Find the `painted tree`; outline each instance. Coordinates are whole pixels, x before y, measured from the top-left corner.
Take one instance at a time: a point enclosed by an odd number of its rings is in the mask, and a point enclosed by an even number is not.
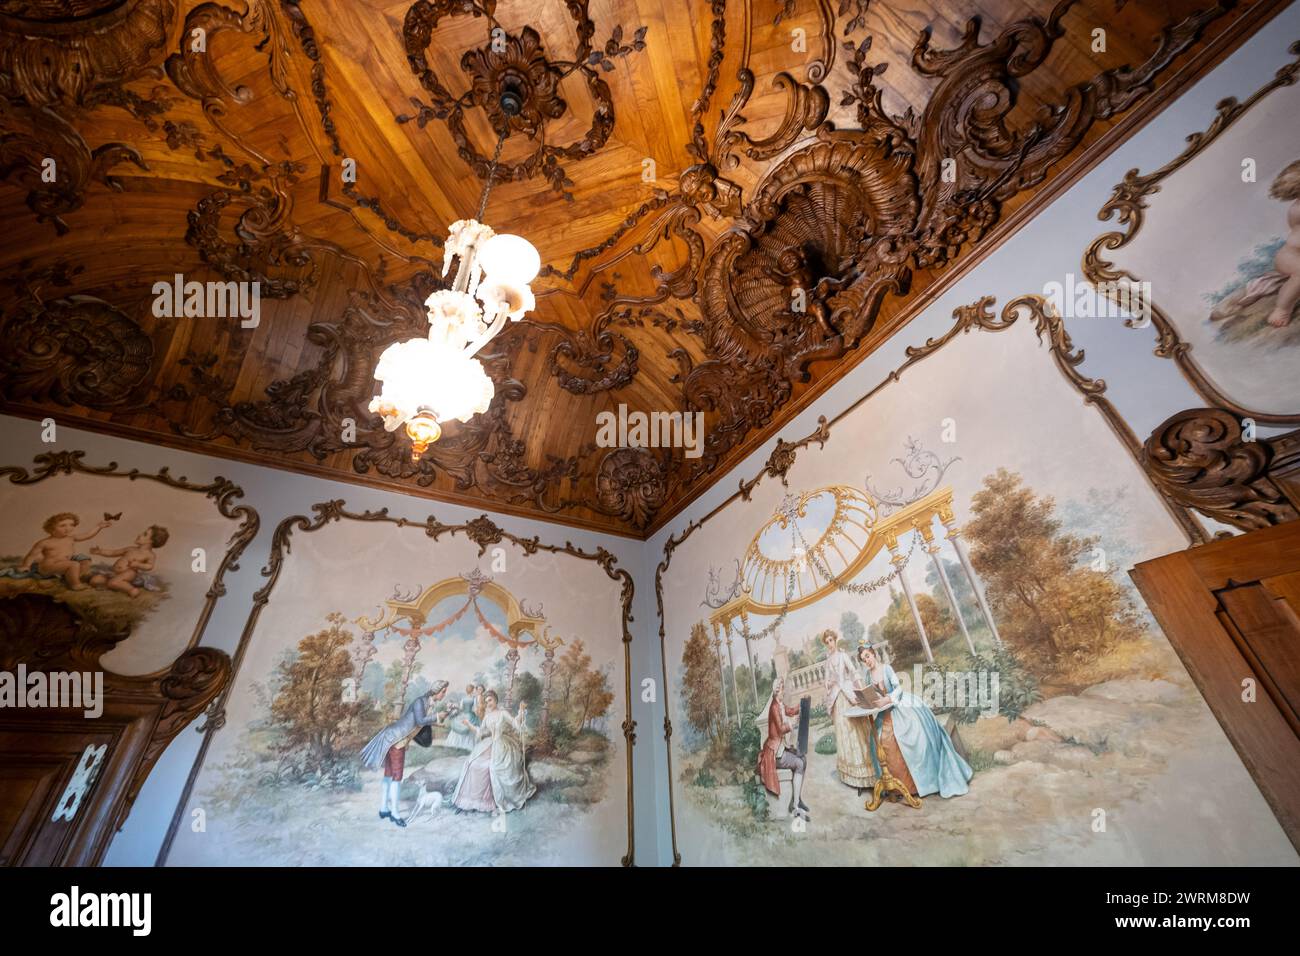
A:
[[[857,643],[863,638],[866,632],[865,627],[855,612],[850,610],[842,613],[840,621],[840,633],[850,648],[856,648]]]
[[[715,743],[719,738],[721,730],[721,683],[715,654],[706,628],[702,622],[697,622],[693,627],[683,652],[684,679],[681,693],[685,702],[687,719],[695,729],[706,736],[711,743]]]
[[[404,709],[404,702],[402,698],[402,688],[406,680],[406,666],[400,659],[390,662],[384,673],[384,686],[383,697],[384,711],[394,718]]]
[[[517,676],[515,684],[515,701],[526,704],[528,716],[528,724],[530,728],[536,728],[540,722],[543,705],[543,694],[544,686],[542,680],[528,670],[521,670]]]
[[[557,739],[561,742],[571,740],[573,736],[585,729],[590,729],[593,722],[607,714],[615,696],[604,672],[593,667],[591,655],[586,652],[583,642],[579,639],[574,641],[556,658],[552,684],[552,697],[550,707],[550,723]]]
[[[294,658],[280,662],[277,674],[278,689],[271,703],[271,721],[280,732],[279,750],[300,773],[328,773],[342,756],[350,756],[361,743],[357,717],[366,705],[364,697],[344,693],[344,681],[354,676],[348,649],[354,635],[343,627],[344,618],[333,612],[328,616],[329,626],[300,640]]]
[[[574,694],[575,698],[573,708],[576,716],[575,725],[580,729],[586,729],[591,722],[606,714],[614,700],[614,695],[610,687],[606,676],[602,671],[588,670],[580,676]]]
[[[574,692],[582,676],[591,667],[591,657],[585,650],[585,645],[581,639],[576,639],[567,645],[556,661],[556,666],[553,678],[553,691],[560,702],[567,708],[572,706]]]
[[[965,529],[971,543],[971,560],[984,585],[1004,640],[1020,653],[1029,666],[1041,673],[1053,673],[1095,658],[1118,642],[1140,636],[1145,630],[1128,591],[1115,579],[1113,570],[1097,571],[1089,563],[1098,538],[1063,532],[1052,496],[1037,497],[1018,474],[999,468],[972,498],[973,517]]]
[[[894,594],[893,600],[887,612],[872,628],[872,638],[887,641],[894,661],[898,666],[924,660],[924,652],[911,610],[903,594],[899,592]],[[915,595],[916,604],[932,651],[950,639],[957,629],[949,607],[938,602],[930,594],[920,593]]]

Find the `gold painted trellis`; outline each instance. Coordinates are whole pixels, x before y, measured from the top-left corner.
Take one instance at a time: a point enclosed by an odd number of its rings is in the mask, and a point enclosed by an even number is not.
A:
[[[771,518],[753,535],[739,569],[738,586],[730,599],[713,609],[709,619],[720,669],[725,672],[722,657],[724,638],[736,701],[739,697],[732,654],[732,628],[735,621],[748,658],[755,705],[758,701],[751,645],[773,633],[790,612],[813,604],[834,592],[869,593],[896,579],[900,582],[927,661],[934,659],[911,584],[903,572],[919,542],[930,558],[972,655],[976,649],[960,609],[934,535],[934,522],[938,521],[957,554],[994,641],[1000,644],[1000,638],[986,599],[962,541],[953,506],[953,489],[940,487],[913,501],[889,511],[870,492],[844,485],[832,485],[786,497]],[[829,496],[834,503],[833,513],[816,541],[809,544],[799,525],[812,501]],[[762,553],[760,541],[772,529],[792,532],[792,554],[785,559]],[[875,581],[852,583],[854,578],[882,551],[888,551],[893,570]],[[750,613],[774,618],[761,632],[750,632],[748,618]],[[900,553],[899,538],[913,532],[909,550]],[[784,595],[777,593],[784,580]]]

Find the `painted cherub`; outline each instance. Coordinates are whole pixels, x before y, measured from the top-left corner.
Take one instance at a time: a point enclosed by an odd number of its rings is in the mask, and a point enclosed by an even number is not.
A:
[[[1281,328],[1289,325],[1300,298],[1300,160],[1296,160],[1283,169],[1278,175],[1270,188],[1270,197],[1290,203],[1286,213],[1289,232],[1274,258],[1274,270],[1250,281],[1237,307],[1248,306],[1270,294],[1277,293],[1275,303],[1266,320],[1270,326]]]
[[[74,554],[74,544],[94,537],[112,523],[106,520],[99,523],[94,530],[78,535],[73,532],[80,522],[78,516],[72,513],[58,513],[47,518],[42,527],[47,536],[34,544],[21,562],[22,569],[33,569],[41,575],[62,577],[69,590],[83,590],[88,586],[82,582],[82,577],[89,569],[91,562],[90,557]]]
[[[1270,197],[1291,203],[1287,210],[1287,224],[1290,232],[1274,258],[1275,270],[1287,277],[1278,292],[1276,303],[1267,320],[1274,327],[1284,327],[1290,323],[1297,304],[1300,300],[1300,159],[1288,164],[1276,178],[1270,189]]]
[[[110,574],[96,574],[89,579],[92,585],[122,592],[134,597],[141,593],[135,582],[139,575],[153,570],[156,563],[155,549],[163,546],[170,536],[166,528],[152,524],[138,535],[131,546],[117,549],[91,548],[91,554],[116,558]]]

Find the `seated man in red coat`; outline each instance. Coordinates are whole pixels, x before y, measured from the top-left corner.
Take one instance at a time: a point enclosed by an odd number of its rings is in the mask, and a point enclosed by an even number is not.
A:
[[[790,813],[811,821],[809,809],[802,801],[801,794],[807,759],[796,748],[785,745],[785,735],[793,731],[793,727],[786,718],[796,716],[800,708],[784,706],[782,699],[784,680],[778,677],[773,684],[772,693],[767,709],[767,734],[758,759],[757,771],[766,790],[773,795],[780,797],[780,787],[776,772],[781,768],[792,771],[792,793],[789,809]]]

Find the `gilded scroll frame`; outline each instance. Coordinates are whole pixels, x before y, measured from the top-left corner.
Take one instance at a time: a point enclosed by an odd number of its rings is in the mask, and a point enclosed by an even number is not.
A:
[[[817,427],[809,436],[792,443],[779,438],[764,467],[749,481],[741,480],[738,490],[701,518],[690,520],[679,533],[671,533],[663,544],[663,556],[655,570],[655,595],[659,626],[660,663],[664,705],[664,741],[667,767],[672,866],[681,865],[676,832],[671,719],[668,712],[669,688],[662,578],[669,568],[674,551],[715,516],[739,499],[749,501],[754,488],[766,477],[777,477],[786,485],[786,477],[796,458],[795,451],[816,441],[823,450],[832,426],[857,410],[888,385],[900,381],[903,371],[934,354],[958,337],[977,329],[994,332],[1006,331],[1022,319],[1031,323],[1038,341],[1045,344],[1062,376],[1083,398],[1084,404],[1094,406],[1148,479],[1157,496],[1193,545],[1209,541],[1209,536],[1192,511],[1171,498],[1151,476],[1143,461],[1143,447],[1135,432],[1106,395],[1106,381],[1086,376],[1079,368],[1085,357],[1083,349],[1076,349],[1062,319],[1043,295],[1025,294],[1010,299],[996,314],[993,310],[996,297],[986,294],[972,303],[953,310],[953,325],[943,334],[927,339],[922,345],[905,347],[905,360],[878,383],[833,418],[819,417]]]
[[[423,522],[390,515],[387,508],[350,512],[341,498],[313,504],[311,516],[299,514],[285,517],[274,530],[267,563],[260,572],[267,582],[253,594],[253,604],[234,653],[231,679],[222,694],[214,701],[203,729],[204,736],[154,864],[165,865],[185,810],[207,756],[213,734],[225,725],[225,706],[239,674],[239,670],[258,621],[280,577],[294,530],[309,534],[341,520],[387,523],[397,528],[419,528],[435,543],[444,533],[454,538],[459,532],[479,547],[480,557],[491,546],[507,540],[521,549],[526,557],[542,552],[594,561],[610,579],[620,584],[624,673],[625,714],[621,727],[625,741],[627,829],[627,848],[619,863],[626,868],[635,865],[633,752],[636,740],[636,724],[632,714],[631,630],[634,583],[630,572],[618,566],[617,556],[601,546],[590,552],[567,541],[562,545],[543,543],[538,535],[527,539],[504,530],[485,514],[458,524],[444,524],[430,514]]]
[[[1275,91],[1300,83],[1300,39],[1289,45],[1288,52],[1294,59],[1277,70],[1272,79],[1242,101],[1230,96],[1218,102],[1213,119],[1205,129],[1188,135],[1185,149],[1162,167],[1146,174],[1130,168],[1096,217],[1103,222],[1115,219],[1119,228],[1096,236],[1083,253],[1081,267],[1083,277],[1110,301],[1123,306],[1126,295],[1131,305],[1134,294],[1123,291],[1128,284],[1141,290],[1141,278],[1108,260],[1105,255],[1126,246],[1138,236],[1147,219],[1147,198],[1158,192],[1162,184],[1197,157],[1248,112]],[[1258,424],[1283,426],[1300,424],[1300,413],[1273,413],[1251,409],[1231,399],[1192,355],[1192,345],[1184,340],[1166,312],[1153,301],[1143,301],[1158,335],[1153,355],[1173,361],[1181,374],[1207,405],[1225,409],[1239,418],[1253,418]],[[1123,320],[1129,328],[1136,327],[1133,318]]]

